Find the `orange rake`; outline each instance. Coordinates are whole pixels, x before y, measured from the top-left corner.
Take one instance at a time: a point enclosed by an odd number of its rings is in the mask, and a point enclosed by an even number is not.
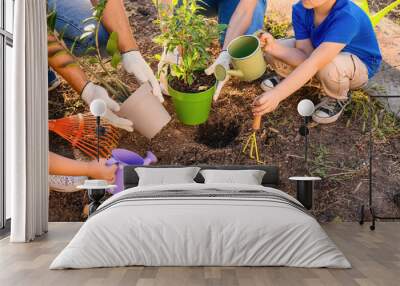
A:
[[[77,148],[94,160],[97,156],[97,147],[96,124],[96,118],[88,112],[84,114],[79,114],[59,119],[51,120],[48,121],[49,130],[57,134],[69,142],[75,148]],[[117,146],[119,139],[119,133],[117,129],[106,121],[101,120],[105,131],[100,140],[100,147],[99,149],[100,157],[107,158],[111,155],[112,150]]]

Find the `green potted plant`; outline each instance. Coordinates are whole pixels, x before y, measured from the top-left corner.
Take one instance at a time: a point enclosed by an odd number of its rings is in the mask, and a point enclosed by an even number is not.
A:
[[[214,20],[210,20],[200,14],[202,7],[198,5],[196,0],[182,0],[179,6],[177,1],[172,1],[172,5],[158,5],[158,1],[155,3],[158,8],[159,16],[155,23],[160,25],[162,33],[154,39],[154,42],[164,47],[166,52],[172,52],[178,49],[181,60],[176,63],[168,63],[168,91],[172,99],[179,120],[183,123],[189,125],[196,125],[204,123],[208,118],[211,107],[212,99],[216,89],[216,80],[214,75],[206,75],[204,71],[210,63],[211,56],[210,49],[212,42],[219,38],[220,34],[226,27],[226,25],[220,25]]]

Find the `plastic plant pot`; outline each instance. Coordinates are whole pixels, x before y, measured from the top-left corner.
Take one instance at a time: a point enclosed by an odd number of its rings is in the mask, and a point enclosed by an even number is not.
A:
[[[216,90],[216,83],[207,90],[201,92],[195,93],[191,93],[181,92],[174,89],[168,84],[168,90],[173,102],[176,112],[178,118],[183,124],[188,125],[199,125],[207,121],[211,109],[212,99],[214,94]]]
[[[147,138],[151,139],[162,130],[163,127],[168,124],[171,119],[169,114],[157,97],[153,95],[151,86],[147,83],[145,83],[138,89],[121,105],[121,109],[118,113],[119,116],[126,118],[132,121],[134,129]]]

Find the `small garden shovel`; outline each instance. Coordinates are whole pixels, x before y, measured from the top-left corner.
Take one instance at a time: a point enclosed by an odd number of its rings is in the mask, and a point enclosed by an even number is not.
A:
[[[262,164],[264,164],[264,162],[260,160],[259,154],[259,150],[257,142],[257,132],[260,128],[261,124],[261,116],[255,116],[253,120],[252,128],[253,130],[252,134],[249,137],[246,142],[242,150],[243,153],[246,153],[249,148],[249,156],[251,159],[255,159],[257,163]]]

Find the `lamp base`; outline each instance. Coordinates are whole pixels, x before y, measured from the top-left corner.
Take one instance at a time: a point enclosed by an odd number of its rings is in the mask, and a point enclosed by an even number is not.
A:
[[[93,214],[101,204],[101,200],[104,198],[106,191],[106,189],[88,189],[88,196],[90,201],[89,208],[89,216]]]
[[[289,180],[296,181],[297,187],[297,200],[308,210],[312,209],[313,204],[313,200],[314,182],[322,179],[318,177],[308,177],[304,176],[306,177],[290,177]]]

